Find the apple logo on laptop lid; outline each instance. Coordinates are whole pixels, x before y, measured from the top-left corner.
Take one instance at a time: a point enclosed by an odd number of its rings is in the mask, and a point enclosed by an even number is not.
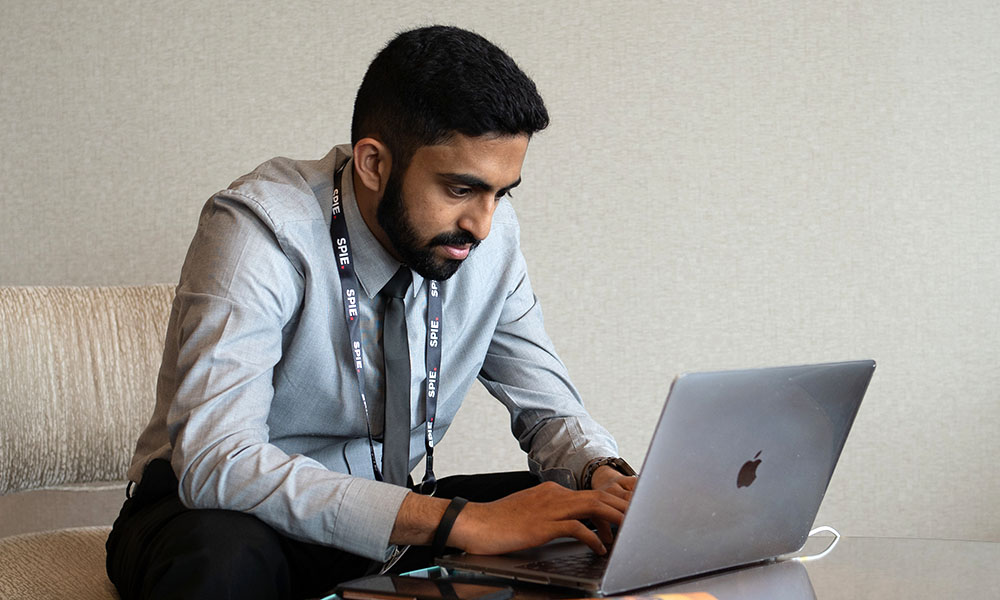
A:
[[[756,453],[752,460],[750,460],[743,464],[738,474],[737,481],[737,488],[748,487],[755,481],[757,475],[756,473],[757,469],[763,460],[759,458],[762,452],[762,450]]]

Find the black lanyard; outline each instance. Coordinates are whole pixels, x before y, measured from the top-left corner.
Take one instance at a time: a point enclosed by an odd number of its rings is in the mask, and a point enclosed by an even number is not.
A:
[[[344,216],[340,189],[346,163],[335,172],[331,214],[331,233],[342,289],[345,319],[348,329],[361,400],[364,411],[374,477],[379,481],[383,480],[376,458],[365,391],[364,370],[361,336],[359,330],[358,294],[360,288],[353,265],[349,234]],[[436,489],[436,482],[433,472],[433,456],[434,444],[433,427],[437,406],[437,396],[441,381],[441,368],[442,303],[440,282],[428,279],[428,303],[425,354],[425,436],[426,464],[424,477],[420,485],[420,491],[432,495]]]

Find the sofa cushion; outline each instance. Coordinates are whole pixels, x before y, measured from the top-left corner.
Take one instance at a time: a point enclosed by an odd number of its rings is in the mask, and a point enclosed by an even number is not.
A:
[[[0,496],[0,538],[32,532],[75,527],[111,525],[117,517],[126,498],[126,481],[74,484],[57,487],[23,491]]]
[[[64,598],[71,598],[75,600],[112,600],[118,598],[117,592],[107,577],[105,569],[105,542],[110,531],[110,527],[89,527],[14,536],[0,539],[0,598],[7,600],[29,600]]]

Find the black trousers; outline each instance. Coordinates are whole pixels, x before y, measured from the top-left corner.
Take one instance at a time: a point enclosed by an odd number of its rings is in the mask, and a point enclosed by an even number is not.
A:
[[[125,501],[107,542],[107,572],[123,600],[172,598],[255,599],[320,597],[328,593],[336,584],[377,571],[381,564],[342,550],[289,538],[253,516],[242,512],[213,509],[187,509],[178,498],[178,483],[167,460],[151,461],[134,495]],[[473,501],[492,501],[537,484],[539,480],[528,471],[447,477],[439,480],[436,496],[446,498],[461,496]],[[411,547],[392,571],[400,572],[433,565],[430,547]]]

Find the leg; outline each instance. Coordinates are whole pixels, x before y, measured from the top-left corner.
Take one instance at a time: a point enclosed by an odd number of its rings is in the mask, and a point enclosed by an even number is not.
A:
[[[123,598],[286,598],[290,597],[290,574],[277,533],[254,517],[231,511],[186,509],[174,494],[133,512],[126,520],[119,518],[109,539],[109,575]],[[125,512],[134,498],[126,502]]]
[[[108,540],[108,573],[123,599],[144,598],[293,598],[321,595],[338,582],[365,575],[372,561],[336,549],[289,539],[250,514],[223,510],[191,510],[183,506],[176,494],[176,480],[165,461],[155,461],[146,472],[135,496],[127,500]]]

